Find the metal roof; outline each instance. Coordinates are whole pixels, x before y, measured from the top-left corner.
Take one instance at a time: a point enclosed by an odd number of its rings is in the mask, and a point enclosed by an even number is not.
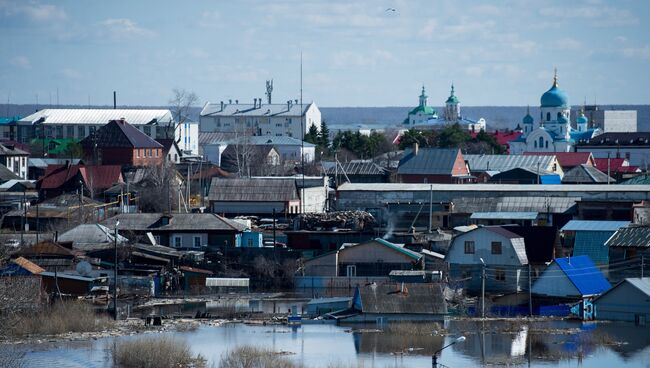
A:
[[[170,111],[161,109],[157,110],[141,109],[44,109],[19,120],[19,123],[26,123],[33,124],[42,119],[44,124],[80,124],[103,125],[112,120],[117,120],[123,118],[133,125],[141,125],[157,123],[160,124],[166,124],[173,120],[172,115]]]
[[[386,175],[388,171],[373,162],[363,162],[357,161],[353,162],[340,163],[340,165],[338,168],[338,173],[342,175],[344,173],[348,175]],[[336,162],[322,162],[321,164],[325,170],[327,175],[335,175],[337,171]]]
[[[515,220],[534,220],[538,217],[538,212],[475,212],[469,217],[472,219],[492,219]]]
[[[58,241],[62,242],[85,243],[113,243],[115,239],[113,230],[106,227],[100,224],[81,224],[58,236]],[[122,243],[128,241],[128,239],[118,234],[118,242]]]
[[[293,103],[289,104],[285,103],[281,104],[259,104],[257,108],[252,104],[232,104],[224,103],[222,108],[222,103],[211,103],[207,102],[200,113],[200,117],[207,116],[219,117],[228,116],[261,117],[282,116],[294,116],[298,117],[304,114],[315,103],[304,103],[303,105],[302,114],[301,111],[300,104]]]
[[[392,243],[380,238],[375,238],[374,241],[388,247],[416,260],[418,260],[423,257],[422,255],[414,251],[408,249],[396,244]]]
[[[509,196],[505,197],[499,197],[481,198],[469,197],[453,198],[454,208],[455,213],[499,212],[521,213],[524,212],[540,212],[563,213],[569,212],[574,208],[579,197],[548,197],[532,196],[526,197]]]
[[[51,277],[55,277],[63,279],[67,279],[80,281],[91,282],[96,280],[96,278],[92,277],[87,277],[79,275],[76,275],[58,272],[49,272],[45,271],[47,272],[41,272],[40,275],[42,276]]]
[[[611,284],[606,280],[603,274],[594,264],[588,256],[574,256],[576,257],[558,258],[554,260],[569,279],[583,296],[600,294],[611,288]],[[555,275],[548,275],[552,277]]]
[[[571,220],[561,228],[561,231],[616,231],[621,228],[628,226],[631,223],[628,221],[600,221],[578,220]]]
[[[463,156],[458,148],[445,149],[437,148],[419,148],[416,154],[412,149],[406,149],[404,155],[400,161],[397,173],[402,174],[442,175],[451,175],[454,167],[454,164],[458,156]]]
[[[128,122],[124,120],[112,120],[107,124],[99,128],[96,132],[94,136],[88,136],[80,142],[81,146],[92,148],[92,147],[105,148],[161,148],[164,146],[132,125]]]
[[[28,158],[28,167],[35,167],[39,168],[46,169],[48,165],[62,165],[68,162],[72,165],[76,165],[80,163],[81,159],[57,158]]]
[[[250,136],[248,137],[243,137],[239,138],[238,142],[242,144],[259,145],[268,145],[291,146],[298,146],[311,147],[315,147],[316,145],[308,142],[304,142],[298,139],[292,137],[284,136]],[[235,143],[232,140],[231,143]]]
[[[103,221],[102,224],[112,230],[118,220],[119,222],[118,230],[151,231],[211,231],[215,230],[236,231],[243,231],[245,226],[236,222],[211,213],[175,213],[169,216],[169,224],[163,225],[161,220],[164,215],[160,213],[129,213],[127,214],[120,214]]]
[[[632,227],[626,227],[618,229],[614,235],[604,244],[609,247],[642,247],[646,248],[650,247],[650,227],[646,226],[634,226]]]
[[[615,179],[607,176],[607,174],[603,173],[593,166],[589,166],[585,164],[580,165],[576,166],[567,171],[562,179],[562,183],[577,183],[575,184],[584,183],[616,183]]]
[[[404,285],[400,283],[380,284],[370,283],[356,288],[353,300],[353,307],[360,309],[364,313],[401,314],[447,314],[447,305],[443,293],[441,284],[434,283],[412,284]]]
[[[645,277],[643,278],[628,278],[624,280],[628,282],[647,295],[650,296],[650,277]]]
[[[274,202],[286,202],[299,199],[295,179],[224,179],[216,177],[212,179],[209,195],[209,201],[231,201]]]
[[[537,170],[539,164],[540,171],[543,171],[551,167],[556,160],[555,154],[549,154],[547,155],[538,156],[520,155],[482,155],[474,154],[464,155],[465,160],[468,162],[471,171],[486,171],[490,170],[495,171],[505,171],[516,168],[528,168],[532,170]]]
[[[522,185],[518,184],[435,184],[383,183],[344,183],[337,189],[340,191],[364,191],[387,192],[401,192],[416,191],[429,192],[430,190],[437,191],[478,192],[529,192],[534,191],[559,192],[650,192],[648,185],[628,185],[624,186],[618,185],[596,184],[535,185],[537,184]]]

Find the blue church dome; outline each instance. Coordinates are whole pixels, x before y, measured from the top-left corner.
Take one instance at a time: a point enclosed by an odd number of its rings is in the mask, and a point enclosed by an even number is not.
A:
[[[522,122],[525,124],[533,124],[534,122],[534,121],[533,117],[529,114],[528,114],[523,118]]]
[[[568,123],[568,120],[562,115],[556,120],[558,120],[558,124],[559,123],[565,124]]]
[[[579,117],[577,117],[576,122],[578,124],[587,124],[588,122],[588,118],[583,114],[585,113],[581,113]]]
[[[566,94],[558,87],[557,74],[554,77],[553,84],[551,88],[541,96],[540,103],[541,107],[562,107],[566,108],[568,105],[568,98]]]

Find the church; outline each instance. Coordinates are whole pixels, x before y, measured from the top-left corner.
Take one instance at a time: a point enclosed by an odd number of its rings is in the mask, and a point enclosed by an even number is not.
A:
[[[441,129],[448,125],[457,124],[471,132],[478,132],[481,130],[486,130],[486,124],[485,119],[481,118],[476,120],[469,119],[461,115],[460,106],[460,102],[455,93],[454,85],[452,83],[450,96],[446,99],[443,116],[439,117],[437,112],[434,107],[427,105],[428,98],[423,85],[421,94],[419,97],[419,105],[413,109],[408,113],[408,117],[404,120],[403,124],[409,128],[426,129]]]
[[[589,139],[601,133],[599,129],[590,129],[588,119],[582,110],[576,120],[576,129],[571,127],[570,107],[567,96],[564,91],[560,89],[556,71],[552,87],[541,96],[540,103],[540,114],[538,124],[530,114],[530,108],[522,121],[523,134],[516,140],[510,142],[510,154],[522,154],[526,152],[568,152],[573,151],[573,147],[577,142]]]

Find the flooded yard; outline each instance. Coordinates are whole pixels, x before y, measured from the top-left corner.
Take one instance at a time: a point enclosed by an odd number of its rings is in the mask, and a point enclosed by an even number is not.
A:
[[[437,362],[449,367],[463,367],[485,365],[512,365],[568,367],[647,367],[650,360],[650,329],[621,323],[588,323],[561,321],[545,321],[525,322],[514,320],[485,321],[451,320],[438,324],[425,324],[349,325],[345,326],[323,325],[305,325],[297,327],[274,325],[264,326],[229,323],[222,326],[202,326],[193,331],[164,333],[185,339],[191,346],[193,352],[201,354],[217,366],[222,354],[239,346],[252,345],[286,353],[291,359],[308,367],[348,366],[371,367],[431,367],[431,354],[463,335],[467,340],[443,350]],[[27,367],[113,367],[108,349],[118,339],[134,339],[137,335],[73,342],[46,342],[14,347],[25,353],[22,363]],[[431,336],[429,329],[443,335]]]

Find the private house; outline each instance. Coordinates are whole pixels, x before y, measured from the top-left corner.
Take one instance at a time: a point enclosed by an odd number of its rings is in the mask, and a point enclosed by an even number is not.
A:
[[[374,237],[374,233],[352,230],[336,230],[329,229],[327,230],[313,230],[283,231],[287,238],[287,247],[301,253],[305,257],[320,255],[324,253],[338,250],[343,244],[356,244],[372,240]]]
[[[561,184],[561,179],[560,175],[548,171],[538,170],[527,167],[520,168],[515,168],[493,174],[486,182],[497,184]]]
[[[379,284],[373,282],[356,288],[352,301],[352,310],[361,314],[345,319],[346,322],[356,322],[371,321],[376,322],[379,317],[385,322],[396,321],[432,319],[443,318],[448,312],[442,285],[438,283],[415,284],[393,283],[383,283]]]
[[[5,167],[24,180],[28,180],[28,168],[27,161],[30,153],[20,149],[15,146],[15,145],[7,143],[0,143],[0,164],[4,165]]]
[[[113,244],[115,241],[115,236],[114,229],[110,229],[100,224],[94,223],[96,224],[81,224],[65,232],[58,236],[57,241],[64,243],[71,243],[73,247],[83,247],[84,245],[97,244]],[[118,234],[117,239],[117,243],[126,243],[128,239]]]
[[[580,165],[595,166],[595,162],[594,157],[590,152],[553,152],[552,154],[556,156],[558,162],[562,169],[565,173],[569,170],[575,167]],[[544,152],[524,152],[523,155],[528,156],[540,156],[547,155],[550,153]]]
[[[508,130],[500,131],[498,130],[494,132],[486,132],[490,135],[495,138],[496,142],[504,148],[506,154],[509,154],[510,148],[510,142],[517,140],[523,133],[520,128],[513,130]],[[472,138],[476,138],[479,132],[471,132],[470,135]]]
[[[49,241],[42,241],[40,242],[28,247],[24,247],[10,256],[13,258],[17,258],[22,257],[36,264],[47,271],[60,271],[70,269],[74,267],[74,262],[77,256],[72,250],[66,248],[55,242]]]
[[[347,245],[338,250],[321,255],[304,262],[304,276],[343,276],[347,277],[372,276],[388,276],[392,270],[424,270],[424,259],[423,255],[405,248],[401,245],[395,244],[378,238],[354,245]]]
[[[614,178],[619,182],[623,179],[635,176],[641,172],[640,168],[637,166],[630,165],[629,160],[622,158],[595,158],[595,167],[600,171]]]
[[[641,273],[641,268],[642,258],[646,259],[650,259],[650,226],[640,226],[633,225],[620,228],[606,241],[605,245],[609,250],[609,276],[610,280],[619,281],[625,278],[632,277],[638,277]],[[616,267],[624,264],[627,267]]]
[[[13,171],[9,169],[3,165],[0,165],[0,182],[3,182],[2,183],[14,180],[24,180],[13,172]]]
[[[43,176],[37,182],[36,186],[42,198],[51,198],[68,193],[78,192],[81,187],[86,195],[93,197],[100,195],[107,189],[116,184],[124,182],[121,171],[121,165],[110,165],[88,166],[81,164],[75,165],[66,164],[62,165],[50,165]]]
[[[524,238],[526,253],[529,264],[531,266],[532,278],[535,279],[547,266],[556,256],[557,251],[560,247],[560,242],[556,226],[506,226],[504,228]]]
[[[582,164],[572,168],[567,171],[562,179],[562,184],[615,184],[617,180],[600,171],[594,166]]]
[[[397,173],[400,182],[405,183],[464,183],[473,181],[468,166],[460,149],[420,148],[415,144],[413,148],[405,150],[405,154],[400,161]]]
[[[254,146],[248,146],[228,145],[222,154],[221,161],[221,168],[230,173],[237,173],[242,176],[261,175],[268,175],[276,173],[274,168],[281,164],[280,156],[276,149],[272,146],[266,145]]]
[[[162,153],[165,162],[169,163],[180,164],[182,156],[182,152],[179,147],[177,143],[174,139],[166,139],[160,138],[155,140],[162,145]]]
[[[75,159],[53,158],[28,158],[28,180],[37,180],[43,176],[47,170],[48,166],[53,165],[64,165],[68,163],[72,165],[76,165],[83,164],[82,159]]]
[[[333,162],[321,162],[324,173],[328,176],[335,187],[345,182],[360,183],[384,183],[389,181],[390,176],[390,172],[382,167],[371,161],[357,160],[345,163]]]
[[[124,120],[152,138],[173,138],[178,142],[182,142],[181,150],[191,149],[193,154],[198,154],[198,123],[187,120],[182,124],[177,124],[169,110],[161,109],[157,110],[151,109],[44,109],[21,119],[17,122],[17,136],[16,140],[22,143],[28,143],[37,138],[66,139],[73,141],[79,141],[91,135],[101,127],[113,120]]]
[[[590,139],[580,142],[575,148],[577,152],[591,152],[595,158],[605,159],[609,158],[624,158],[628,160],[630,165],[639,167],[643,170],[647,170],[650,165],[650,132],[607,132]]]
[[[118,233],[132,240],[145,239],[149,237],[149,232],[157,244],[177,249],[200,250],[237,246],[238,235],[245,230],[245,226],[239,223],[211,213],[177,213],[171,215],[159,213],[131,213],[117,215],[101,222],[102,225],[113,230],[119,220]]]
[[[463,156],[467,162],[470,170],[474,174],[489,172],[504,172],[516,169],[526,169],[533,172],[549,173],[556,174],[562,177],[564,173],[555,153],[545,153],[537,156],[525,155],[497,155],[475,154],[467,154]]]
[[[580,256],[561,258],[557,258],[544,270],[540,276],[532,285],[532,293],[540,298],[551,299],[565,299],[574,300],[598,296],[612,287],[603,274],[594,264],[588,256]]]
[[[113,120],[101,127],[93,134],[83,139],[81,142],[87,161],[102,165],[141,166],[155,166],[159,165],[164,161],[163,146],[152,138],[139,130],[124,120]]]
[[[627,278],[622,281],[606,292],[601,295],[593,301],[596,319],[601,320],[626,321],[633,322],[638,325],[646,326],[650,321],[650,278],[647,277],[643,278]]]
[[[589,257],[597,266],[609,265],[609,248],[605,245],[607,241],[616,231],[629,225],[630,221],[601,221],[571,220],[561,228],[564,254],[558,256],[580,256],[584,255]]]
[[[316,145],[308,142],[304,142],[297,138],[286,136],[254,136],[252,137],[243,137],[238,140],[239,144],[246,144],[256,146],[272,146],[278,153],[282,162],[291,163],[297,163],[301,162],[301,156],[304,157],[305,162],[309,163],[314,161],[316,156]],[[235,144],[237,142],[230,142]]]
[[[449,266],[450,279],[463,280],[467,290],[474,293],[481,290],[481,275],[483,267],[485,267],[486,277],[485,290],[491,293],[513,293],[523,290],[528,281],[527,277],[528,261],[523,237],[503,227],[480,227],[474,230],[457,235],[452,241],[445,259]]]
[[[237,133],[241,136],[292,137],[302,138],[309,130],[312,125],[320,130],[321,124],[321,113],[316,104],[312,102],[303,104],[290,100],[285,103],[271,103],[270,92],[267,103],[263,103],[262,99],[255,98],[252,104],[241,103],[237,100],[217,103],[206,103],[200,113],[199,119],[201,132],[208,132]]]
[[[279,216],[285,217],[301,213],[301,206],[295,179],[291,178],[279,179],[231,179],[213,178],[211,183],[209,197],[210,207],[213,213],[232,215],[271,215],[274,211]]]

